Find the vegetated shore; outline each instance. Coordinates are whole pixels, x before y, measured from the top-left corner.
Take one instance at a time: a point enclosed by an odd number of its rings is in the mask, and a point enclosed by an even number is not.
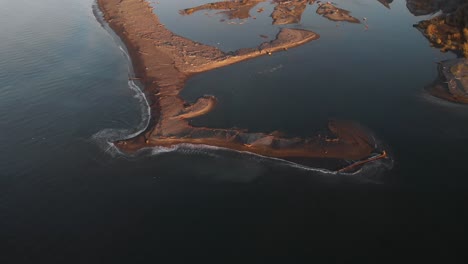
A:
[[[285,158],[309,158],[341,160],[366,160],[376,153],[376,145],[373,139],[360,127],[350,122],[332,121],[328,124],[329,133],[308,138],[285,138],[279,132],[265,133],[251,133],[241,129],[220,129],[191,126],[187,119],[202,115],[212,110],[217,100],[211,96],[202,97],[192,104],[183,100],[179,95],[188,77],[194,74],[229,65],[234,63],[288,49],[318,39],[319,35],[311,31],[296,29],[281,29],[274,41],[266,42],[255,48],[247,48],[228,53],[213,47],[198,43],[174,34],[165,27],[154,13],[149,3],[144,0],[97,0],[98,4],[107,22],[126,45],[132,60],[136,77],[142,82],[151,110],[150,122],[146,130],[136,137],[113,142],[122,152],[133,153],[144,148],[156,146],[168,147],[184,143],[209,145],[254,153],[266,156]]]

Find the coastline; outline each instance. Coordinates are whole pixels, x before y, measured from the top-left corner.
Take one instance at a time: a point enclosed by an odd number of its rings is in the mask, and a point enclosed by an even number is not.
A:
[[[431,46],[438,48],[442,52],[451,51],[457,55],[456,59],[438,62],[438,79],[425,89],[431,95],[450,102],[462,104],[468,104],[468,78],[466,77],[468,70],[467,66],[468,50],[468,4],[461,1],[455,1],[440,7],[442,13],[432,18],[421,21],[413,26],[422,33],[422,34],[429,42]]]
[[[193,104],[189,104],[177,95],[183,88],[187,79],[194,74],[225,66],[249,59],[298,46],[319,38],[318,34],[310,31],[293,29],[282,29],[275,40],[263,43],[258,48],[245,48],[229,53],[225,53],[216,48],[192,41],[174,34],[161,24],[146,0],[97,0],[98,5],[103,14],[105,20],[126,46],[132,61],[135,77],[139,79],[142,85],[150,107],[150,117],[148,127],[139,135],[133,138],[116,141],[115,146],[124,153],[133,153],[141,149],[156,146],[168,147],[184,143],[216,146],[278,158],[298,157],[305,158],[325,158],[341,160],[364,160],[376,152],[376,145],[363,129],[349,122],[332,121],[329,125],[330,136],[316,136],[312,138],[285,138],[271,134],[251,133],[238,129],[216,129],[190,126],[187,119],[204,114],[212,110],[216,102],[215,97],[202,97]]]
[[[461,104],[468,104],[468,77],[467,79],[466,74],[468,67],[468,60],[465,58],[460,58],[439,62],[438,65],[438,71],[439,75],[437,79],[430,85],[426,88],[427,92],[431,95],[450,102]]]

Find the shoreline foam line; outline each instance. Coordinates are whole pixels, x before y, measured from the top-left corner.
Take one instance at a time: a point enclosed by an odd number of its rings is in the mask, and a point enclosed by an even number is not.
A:
[[[94,134],[92,138],[99,141],[98,145],[108,154],[111,149],[115,148],[115,152],[125,155],[118,149],[113,142],[117,140],[132,138],[140,134],[148,128],[151,112],[148,100],[143,90],[143,86],[138,85],[134,80],[130,79],[135,76],[131,58],[125,45],[120,38],[110,27],[104,18],[103,14],[99,8],[97,0],[95,0],[92,9],[93,14],[98,22],[116,44],[119,49],[127,60],[128,74],[129,78],[127,87],[135,93],[134,97],[137,99],[140,105],[141,120],[134,132],[130,132],[132,129],[104,129]],[[113,134],[115,136],[109,136]]]

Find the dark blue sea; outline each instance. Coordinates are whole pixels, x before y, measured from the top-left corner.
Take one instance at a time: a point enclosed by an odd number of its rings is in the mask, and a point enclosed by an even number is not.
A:
[[[205,0],[167,0],[151,1],[162,23],[177,34],[229,51],[254,46],[273,38],[281,27],[304,28],[320,34],[321,38],[300,47],[193,76],[181,94],[189,102],[209,93],[219,98],[214,112],[192,120],[193,125],[225,128],[236,127],[258,132],[281,131],[290,136],[311,136],[323,130],[330,119],[351,120],[366,128],[390,154],[390,159],[372,164],[353,174],[340,174],[291,162],[205,146],[179,146],[172,148],[156,148],[134,158],[117,153],[109,142],[144,129],[148,116],[147,104],[138,84],[131,81],[132,67],[124,45],[103,21],[94,0],[0,0],[0,263],[257,263],[354,263],[358,261],[402,263],[408,261],[415,263],[438,259],[443,263],[460,263],[468,245],[468,106],[449,103],[426,94],[424,88],[437,78],[437,63],[457,56],[434,49],[413,24],[436,15],[441,11],[415,16],[403,0],[390,1],[390,9],[375,0],[334,0],[338,7],[346,9],[363,23],[332,22],[316,14],[317,4],[308,5],[299,24],[272,26],[271,13],[275,5],[267,0],[251,10],[251,18],[227,20],[219,11],[201,11],[189,16],[180,16],[179,10],[210,2]]]

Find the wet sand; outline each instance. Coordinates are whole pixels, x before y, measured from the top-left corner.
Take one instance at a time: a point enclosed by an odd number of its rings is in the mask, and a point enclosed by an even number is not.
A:
[[[245,48],[227,54],[216,48],[198,43],[174,34],[161,24],[149,4],[143,0],[98,0],[99,5],[104,14],[104,18],[125,43],[132,59],[136,76],[142,83],[151,108],[151,115],[148,128],[136,137],[115,142],[116,146],[123,152],[132,153],[144,148],[156,146],[168,147],[184,143],[209,145],[250,152],[266,156],[285,158],[293,157],[308,158],[325,158],[343,160],[365,160],[375,152],[375,143],[362,128],[350,122],[331,121],[328,125],[329,131],[328,135],[319,135],[309,138],[284,138],[275,133],[251,133],[241,129],[219,129],[191,126],[187,119],[202,115],[212,110],[216,103],[215,97],[202,97],[192,104],[185,101],[179,96],[179,92],[183,89],[185,82],[191,75],[261,56],[288,49],[318,39],[319,35],[311,31],[295,29],[282,29],[273,41],[264,43],[255,48]]]

